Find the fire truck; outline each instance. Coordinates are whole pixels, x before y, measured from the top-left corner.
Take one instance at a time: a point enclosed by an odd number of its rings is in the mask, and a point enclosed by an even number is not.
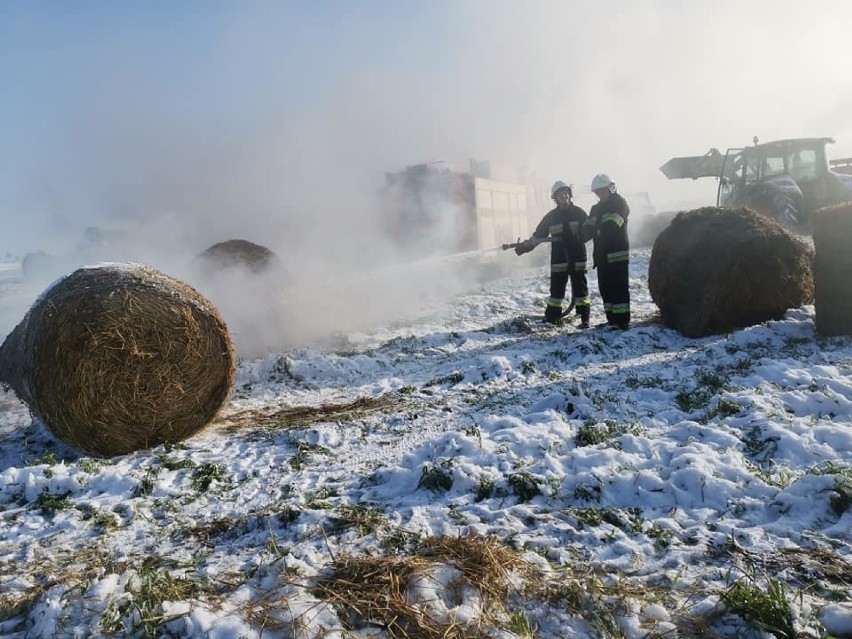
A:
[[[386,173],[383,192],[384,214],[388,233],[397,244],[416,255],[445,255],[487,250],[529,236],[540,218],[552,205],[547,188],[531,175],[524,175],[524,170],[508,171],[492,166],[490,162],[471,160],[470,166],[460,169],[450,167],[442,161],[411,165],[400,171]]]

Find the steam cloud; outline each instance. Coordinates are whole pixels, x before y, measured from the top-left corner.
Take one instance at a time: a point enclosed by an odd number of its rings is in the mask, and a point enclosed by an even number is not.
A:
[[[428,268],[387,267],[405,258],[384,234],[378,197],[384,173],[435,158],[463,167],[471,157],[534,170],[545,180],[574,181],[581,204],[589,205],[587,183],[597,171],[612,174],[623,193],[646,191],[659,209],[686,208],[715,201],[714,182],[668,182],[657,168],[671,157],[776,138],[831,134],[839,140],[833,155],[852,155],[852,123],[845,117],[852,100],[852,79],[845,68],[850,50],[845,30],[852,21],[852,5],[842,0],[811,3],[725,0],[702,6],[667,1],[590,3],[482,1],[371,6],[360,3],[244,3],[196,11],[186,4],[102,8],[99,16],[57,15],[56,9],[3,7],[0,30],[0,69],[13,73],[4,126],[11,141],[0,164],[0,213],[5,223],[0,252],[68,252],[86,226],[122,227],[130,234],[125,256],[193,280],[241,326],[247,308],[266,308],[260,319],[252,316],[253,351],[410,312],[425,298],[440,294],[451,279]],[[267,246],[281,257],[296,285],[221,282],[208,288],[191,274],[191,258],[204,248],[230,238],[242,238]],[[469,284],[455,280],[449,290]]]

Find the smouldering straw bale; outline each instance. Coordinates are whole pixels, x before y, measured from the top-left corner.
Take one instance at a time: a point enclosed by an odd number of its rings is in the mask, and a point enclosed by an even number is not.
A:
[[[200,262],[206,266],[211,266],[215,269],[238,267],[243,267],[254,273],[259,273],[274,267],[280,267],[280,260],[274,252],[263,246],[241,239],[233,239],[215,244],[198,255]]]
[[[61,440],[86,453],[110,456],[183,440],[213,420],[228,398],[235,378],[235,355],[227,328],[217,309],[193,288],[152,268],[130,264],[111,264],[79,269],[59,280],[43,293],[0,348],[0,381],[12,388],[34,414]]]
[[[720,333],[782,317],[787,310],[813,301],[813,251],[807,243],[782,228],[777,222],[748,209],[705,208],[680,213],[655,241],[649,263],[648,284],[651,297],[660,309],[664,324],[689,337]]]
[[[817,331],[824,335],[852,335],[852,250],[852,202],[846,202],[819,210],[812,216],[812,227],[815,250],[814,264],[816,327]]]

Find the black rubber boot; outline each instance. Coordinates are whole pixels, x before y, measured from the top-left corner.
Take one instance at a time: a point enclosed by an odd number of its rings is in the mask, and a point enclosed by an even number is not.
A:
[[[547,305],[545,309],[545,322],[552,324],[560,324],[562,320],[562,309],[557,306]]]
[[[590,312],[590,306],[582,306],[577,308],[577,313],[580,319],[579,328],[585,329],[589,328]]]
[[[621,313],[615,315],[614,325],[618,328],[623,330],[628,328],[630,321],[630,313],[628,312],[626,313]]]

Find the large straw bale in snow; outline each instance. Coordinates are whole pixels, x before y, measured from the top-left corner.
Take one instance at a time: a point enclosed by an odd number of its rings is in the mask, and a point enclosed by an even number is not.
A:
[[[244,268],[253,273],[260,273],[273,268],[279,268],[281,264],[280,260],[274,252],[267,248],[243,239],[231,239],[211,246],[197,256],[202,264],[217,269],[240,267]]]
[[[811,220],[815,250],[814,270],[815,292],[816,330],[823,335],[852,335],[852,202],[846,202],[819,210],[813,216]]]
[[[0,347],[0,381],[11,387],[37,417],[60,439],[86,453],[108,456],[183,440],[208,424],[228,399],[235,377],[235,357],[228,330],[216,308],[191,287],[150,267],[130,264],[111,264],[79,269],[59,280],[46,290]]]
[[[694,337],[723,332],[783,317],[785,311],[813,301],[813,252],[807,243],[785,230],[773,220],[747,209],[704,208],[680,213],[658,237],[653,246],[648,275],[650,294],[660,310],[664,323],[687,336]]]

